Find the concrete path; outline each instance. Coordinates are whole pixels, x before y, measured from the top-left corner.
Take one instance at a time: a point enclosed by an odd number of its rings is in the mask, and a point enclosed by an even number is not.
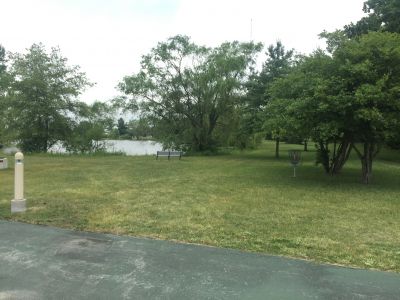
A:
[[[48,227],[31,225],[13,222],[0,221],[0,299],[188,299],[192,300],[197,299],[400,299],[400,275],[395,273],[378,272],[323,265],[294,259],[246,253],[238,251],[121,236],[86,233]]]

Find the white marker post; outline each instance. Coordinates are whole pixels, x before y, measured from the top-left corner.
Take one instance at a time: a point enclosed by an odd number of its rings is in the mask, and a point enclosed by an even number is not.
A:
[[[15,188],[14,192],[15,192],[13,201],[12,199],[11,202],[11,213],[21,212],[25,212],[26,210],[26,199],[24,199],[24,157],[22,153],[18,151],[15,155]]]

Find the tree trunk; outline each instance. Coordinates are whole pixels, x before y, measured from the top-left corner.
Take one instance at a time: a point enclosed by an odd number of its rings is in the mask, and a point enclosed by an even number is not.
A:
[[[308,143],[306,139],[304,141],[304,151],[307,152],[308,150]]]
[[[191,149],[193,151],[199,151],[200,149],[200,142],[198,137],[196,133],[193,134],[193,139]]]
[[[204,133],[204,130],[200,130],[200,132],[196,135],[195,133],[194,138],[195,142],[194,143],[194,150],[197,151],[204,152],[202,151],[208,150],[210,149],[209,140],[207,135],[205,131]]]
[[[333,149],[333,154],[330,154],[329,146],[329,142],[325,141],[319,141],[317,145],[317,164],[320,163],[323,165],[325,172],[331,175],[335,175],[339,173],[342,169],[348,158],[352,149],[352,143],[348,140],[341,140],[337,149],[336,145],[336,141],[334,142]]]
[[[352,144],[349,140],[345,140],[340,143],[339,147],[336,153],[336,143],[335,141],[334,150],[334,155],[332,159],[332,164],[330,168],[330,173],[333,175],[337,174],[341,171],[349,156],[352,149]]]
[[[277,136],[276,141],[275,154],[275,158],[279,158],[280,157],[279,154],[279,150],[280,138],[278,137]]]
[[[362,181],[364,184],[368,184],[371,182],[372,176],[372,165],[373,159],[379,151],[379,146],[373,142],[365,142],[363,145],[363,153],[361,153],[354,145],[353,147],[357,153],[360,159],[362,167]]]
[[[49,135],[50,137],[49,130],[49,121],[47,117],[45,120],[45,136],[43,140],[43,147],[42,151],[46,153],[49,147]]]
[[[329,145],[328,142],[325,142],[320,140],[316,145],[317,150],[316,163],[317,165],[321,163],[324,169],[327,174],[330,174],[330,163],[328,145]]]
[[[371,160],[367,158],[363,158],[362,160],[361,158],[362,170],[362,182],[365,184],[369,184],[371,180],[372,174],[372,160]]]
[[[364,143],[364,154],[362,158],[361,156],[362,172],[362,182],[366,184],[369,184],[372,178],[372,164],[373,158],[379,150],[375,149],[376,145],[373,143]]]

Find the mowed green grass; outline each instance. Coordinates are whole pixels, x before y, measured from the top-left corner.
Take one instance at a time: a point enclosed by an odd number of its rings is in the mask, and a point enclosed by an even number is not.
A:
[[[181,161],[162,159],[156,160],[154,156],[140,157],[118,156],[69,156],[27,155],[25,159],[26,194],[28,211],[22,214],[10,214],[10,201],[13,197],[13,160],[10,156],[11,168],[0,172],[0,218],[39,224],[45,224],[82,230],[158,238],[302,258],[343,265],[400,272],[400,154],[395,151],[382,153],[381,158],[375,162],[373,183],[367,186],[360,183],[360,162],[355,158],[351,159],[339,177],[326,176],[321,168],[314,165],[314,152],[303,153],[303,162],[297,171],[298,177],[292,178],[292,171],[287,158],[287,149],[302,147],[282,144],[282,159],[274,159],[273,143],[267,143],[257,150],[216,156],[200,156],[184,157]]]

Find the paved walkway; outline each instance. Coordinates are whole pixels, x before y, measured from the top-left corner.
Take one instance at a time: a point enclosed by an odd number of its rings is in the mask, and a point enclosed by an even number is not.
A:
[[[322,265],[304,261],[279,257],[245,253],[238,251],[121,236],[87,233],[12,222],[0,221],[0,299],[188,299],[192,300],[197,299],[400,299],[400,274],[362,270]]]

